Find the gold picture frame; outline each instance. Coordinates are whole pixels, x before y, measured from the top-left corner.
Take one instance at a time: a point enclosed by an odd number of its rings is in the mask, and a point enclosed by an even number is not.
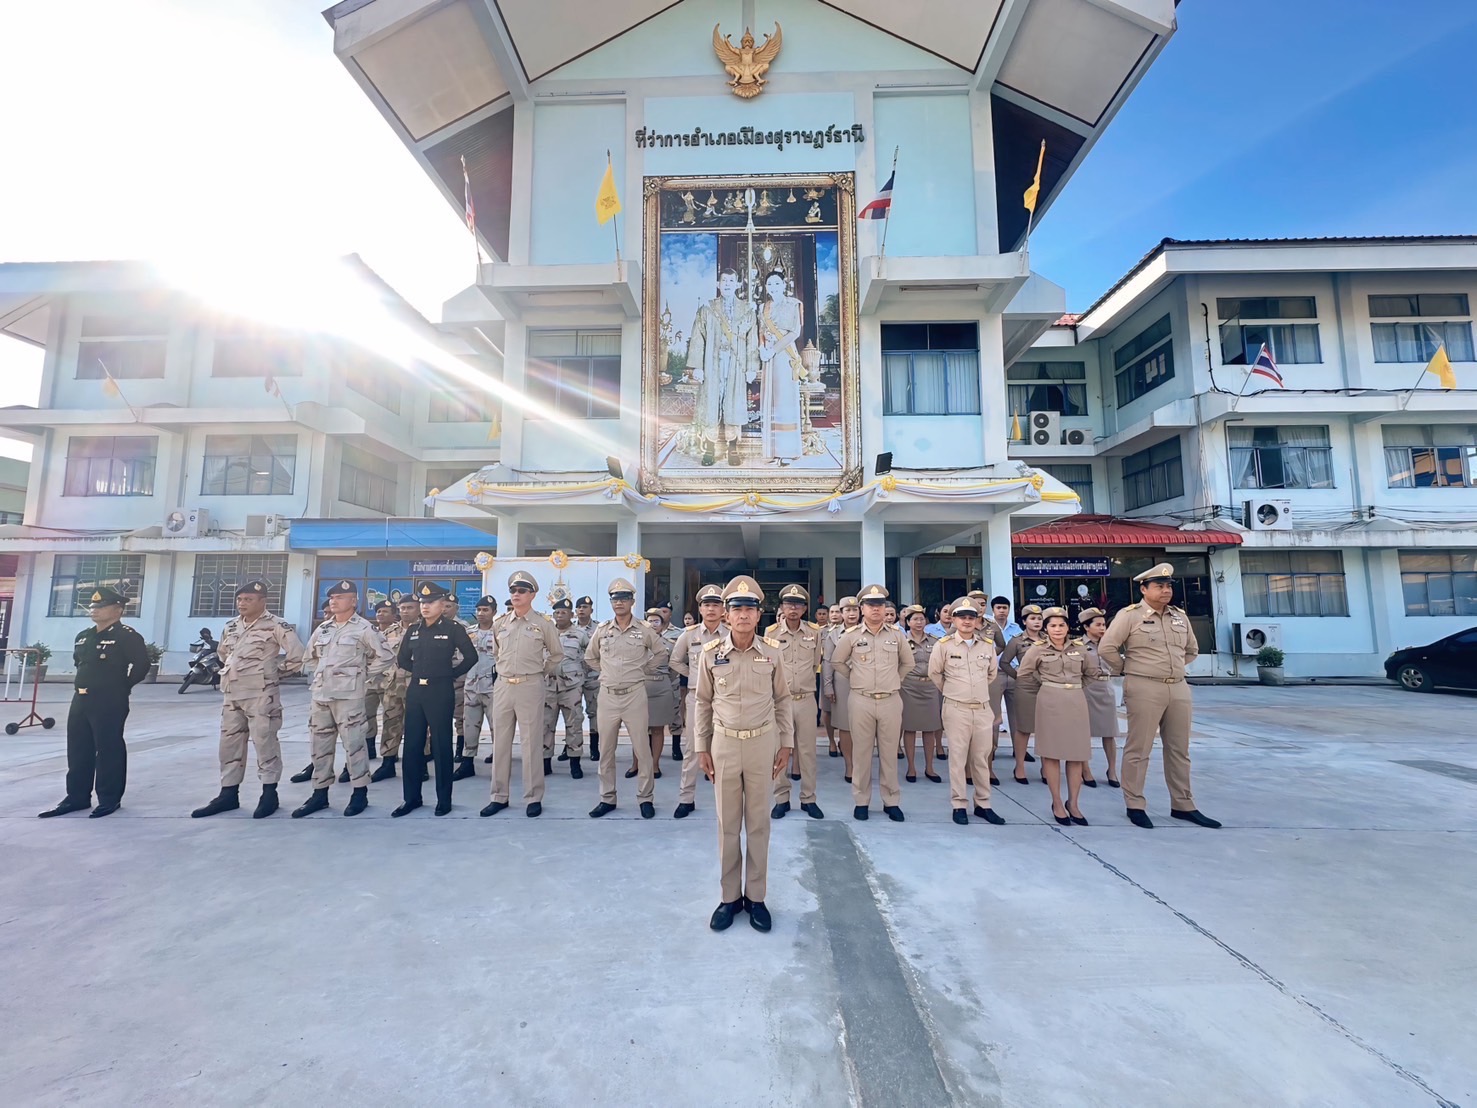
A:
[[[861,482],[855,174],[849,173],[644,178],[643,191],[643,315],[641,489],[647,493],[851,491]]]

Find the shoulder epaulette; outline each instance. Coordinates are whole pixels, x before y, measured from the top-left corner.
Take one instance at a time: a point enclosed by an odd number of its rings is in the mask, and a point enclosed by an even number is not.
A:
[[[711,651],[717,649],[724,640],[720,636],[706,642],[702,648],[704,652]]]
[[[762,639],[766,644],[774,648],[780,648],[782,645],[778,639],[766,636]]]

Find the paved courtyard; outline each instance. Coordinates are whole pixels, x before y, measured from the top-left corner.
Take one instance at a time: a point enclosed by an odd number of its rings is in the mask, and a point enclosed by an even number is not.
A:
[[[840,761],[820,757],[822,822],[795,813],[774,828],[770,896],[775,932],[706,929],[718,892],[711,788],[690,820],[673,822],[678,767],[664,760],[655,822],[637,818],[633,782],[621,780],[620,811],[592,822],[597,781],[554,777],[541,820],[511,812],[479,820],[488,780],[458,782],[453,816],[390,819],[400,782],[373,785],[370,810],[352,821],[339,817],[349,786],[334,786],[334,810],[306,820],[248,818],[258,790],[249,770],[240,812],[201,821],[188,812],[216,793],[215,694],[143,686],[130,719],[130,782],[122,811],[106,820],[34,818],[63,795],[65,686],[44,689],[59,726],[0,738],[0,972],[7,1015],[0,1051],[5,1103],[19,1105],[502,1104],[527,1105],[1477,1105],[1477,803],[1476,698],[1369,687],[1197,688],[1196,800],[1227,827],[1209,832],[1170,820],[1157,755],[1150,776],[1151,833],[1127,825],[1118,790],[1084,791],[1089,828],[1058,828],[1041,785],[1015,786],[1002,758],[996,804],[1008,826],[952,825],[946,784],[903,785],[907,824],[853,823]],[[304,688],[287,692],[284,761],[290,773],[307,762]],[[282,784],[288,810],[311,788]]]

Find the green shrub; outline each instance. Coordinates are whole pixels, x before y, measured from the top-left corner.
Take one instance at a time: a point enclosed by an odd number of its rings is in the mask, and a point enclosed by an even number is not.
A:
[[[1285,659],[1284,651],[1274,646],[1263,646],[1256,655],[1256,664],[1260,667],[1282,667]]]

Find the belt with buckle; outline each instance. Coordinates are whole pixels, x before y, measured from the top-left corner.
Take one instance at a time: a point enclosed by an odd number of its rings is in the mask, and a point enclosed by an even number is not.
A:
[[[629,686],[612,687],[600,686],[600,691],[612,694],[622,694],[633,688],[645,686],[627,685]]]
[[[808,692],[791,693],[792,700],[798,700],[810,698],[813,699],[815,694],[812,692],[806,691]]]
[[[542,677],[542,674],[534,675],[526,674],[524,675],[512,675],[504,676],[500,678],[510,684],[519,684],[534,678],[535,676]]]
[[[769,733],[772,729],[768,726],[755,729],[733,729],[714,724],[714,731],[720,733],[727,737],[742,740],[752,739]]]
[[[1082,687],[1080,683],[1065,683],[1046,680],[1042,680],[1041,685],[1063,689],[1079,689]]]
[[[874,692],[860,691],[859,694],[877,700],[888,698],[898,694],[895,692]]]
[[[951,704],[971,709],[983,709],[988,706],[985,702],[977,701],[963,701],[948,697],[943,698]]]
[[[1185,679],[1181,677],[1169,677],[1165,678],[1154,676],[1149,676],[1133,674],[1126,674],[1126,676],[1149,681],[1156,683],[1173,684],[1182,682]]]

